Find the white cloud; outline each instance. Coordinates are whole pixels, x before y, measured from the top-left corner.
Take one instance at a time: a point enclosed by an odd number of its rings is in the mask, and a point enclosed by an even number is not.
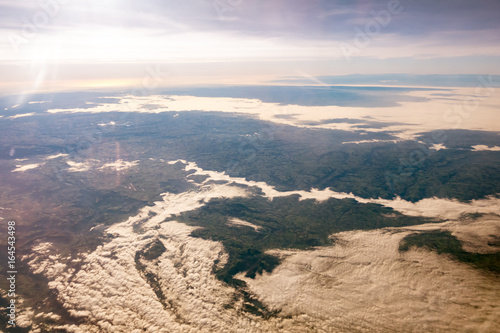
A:
[[[22,114],[18,114],[11,116],[7,117],[7,119],[14,119],[18,118],[27,117],[35,115],[35,113],[26,113]]]
[[[445,145],[441,144],[433,144],[429,149],[435,150],[437,151],[445,149],[447,149],[447,147]]]
[[[249,227],[253,229],[257,232],[263,227],[259,226],[258,226],[247,221],[242,220],[237,218],[232,218],[228,220],[227,225],[231,226],[240,227]]]
[[[484,145],[476,145],[471,147],[474,149],[472,150],[477,151],[500,151],[500,146],[495,146],[491,147]]]
[[[347,113],[349,118],[390,124],[386,127],[381,128],[368,126],[362,130],[374,132],[390,131],[403,140],[412,139],[419,133],[436,130],[457,129],[495,131],[500,131],[500,124],[497,120],[497,112],[496,107],[500,102],[500,90],[495,90],[491,94],[489,88],[453,88],[450,92],[442,92],[453,97],[453,101],[446,99],[438,99],[433,96],[434,92],[427,90],[407,92],[406,96],[427,99],[427,101],[414,101],[402,102],[393,107],[370,107],[315,106],[283,105],[276,103],[266,103],[256,99],[233,98],[223,97],[167,96],[154,95],[150,96],[126,96],[120,99],[118,103],[105,103],[88,108],[48,109],[48,113],[78,113],[131,112],[148,113],[202,111],[224,112],[254,115],[266,121],[300,127],[346,130],[356,130],[357,124],[322,122],[333,119],[345,119]],[[356,143],[376,142],[376,140],[365,140]],[[472,113],[470,106],[472,102],[475,106]],[[319,124],[305,125],[312,122]],[[149,105],[157,105],[152,109]],[[288,114],[292,117],[282,117]]]
[[[77,272],[65,266],[59,256],[51,254],[51,243],[41,243],[34,248],[35,254],[29,258],[32,269],[50,278],[49,287],[57,290],[61,303],[74,317],[84,319],[86,324],[79,327],[70,325],[62,326],[71,332],[131,332],[144,329],[149,332],[306,332],[332,331],[341,332],[365,331],[376,332],[396,331],[401,327],[413,327],[420,330],[473,328],[471,323],[481,322],[485,330],[493,330],[500,325],[496,310],[500,307],[500,299],[496,291],[500,286],[496,280],[466,265],[455,262],[446,257],[420,250],[399,255],[398,244],[405,235],[419,230],[448,229],[471,246],[484,245],[490,233],[500,228],[499,219],[494,217],[466,225],[450,219],[460,217],[463,212],[498,212],[497,199],[479,200],[468,204],[450,200],[426,199],[415,204],[401,200],[363,199],[329,190],[279,192],[264,182],[253,182],[200,168],[193,162],[170,160],[169,164],[184,163],[186,170],[194,170],[192,174],[209,176],[197,189],[179,194],[165,193],[159,202],[141,209],[137,215],[106,229],[110,240],[85,256],[81,269]],[[264,303],[272,308],[283,310],[280,316],[266,320],[242,311],[243,299],[232,302],[235,290],[217,279],[213,273],[214,261],[219,260],[222,266],[228,258],[221,243],[189,236],[195,228],[174,221],[164,222],[169,217],[201,207],[212,198],[246,196],[250,193],[237,184],[260,187],[268,198],[296,194],[318,200],[349,197],[382,204],[413,215],[450,218],[446,223],[369,231],[357,231],[335,234],[336,245],[311,251],[275,250],[269,252],[283,256],[284,262],[272,273],[259,276],[254,280],[239,276]],[[136,267],[136,254],[154,241],[160,241],[166,249],[158,258],[151,261],[140,259],[147,273],[154,274],[165,298],[163,305],[145,277]],[[248,222],[234,219],[230,223],[248,226]]]
[[[121,159],[115,160],[117,161],[102,164],[99,160],[93,159],[88,159],[82,162],[70,161],[65,162],[71,167],[67,169],[70,172],[84,172],[92,170],[96,170],[103,171],[109,170],[122,171],[138,165],[139,161],[125,161]],[[56,155],[57,157],[66,155]]]
[[[370,143],[383,142],[387,142],[396,143],[401,141],[401,139],[397,140],[383,140],[373,139],[371,140],[351,141],[342,142],[342,144],[359,144]]]
[[[121,223],[109,227],[106,231],[114,237],[85,257],[83,266],[75,275],[69,270],[54,276],[48,269],[44,269],[45,275],[53,277],[48,286],[57,290],[61,302],[74,317],[85,318],[86,324],[78,328],[70,325],[64,326],[70,332],[96,331],[103,332],[130,332],[145,329],[149,332],[302,332],[310,328],[319,328],[319,324],[306,316],[298,316],[285,319],[277,318],[266,320],[241,311],[242,299],[233,303],[234,289],[217,280],[212,270],[215,260],[220,260],[220,266],[228,260],[221,243],[190,237],[193,228],[175,221],[163,222],[167,217],[200,207],[211,198],[222,197],[247,196],[247,192],[243,188],[226,184],[204,184],[198,190],[177,194],[163,194],[163,201],[145,207],[136,215]],[[148,272],[156,275],[166,300],[164,308],[145,278],[136,268],[135,253],[155,240],[160,240],[167,250],[154,262],[142,261]],[[59,257],[49,257],[55,267]],[[41,252],[46,251],[49,246],[39,246]],[[41,265],[34,265],[33,269],[40,269]],[[151,217],[150,212],[157,214]]]
[[[97,125],[103,127],[110,126],[114,126],[117,124],[113,121],[111,121],[107,123],[101,123]]]
[[[449,231],[462,242],[463,249],[468,252],[481,253],[485,254],[490,253],[500,252],[500,246],[496,245],[497,246],[492,245],[497,241],[497,236],[500,235],[500,217],[497,215],[487,215],[477,219],[453,221],[445,224],[443,228]]]
[[[45,160],[49,160],[54,159],[61,157],[65,157],[69,155],[68,154],[58,153],[60,154],[56,154],[45,157]]]
[[[28,104],[41,104],[48,103],[51,101],[32,101],[28,102]]]
[[[210,176],[202,183],[205,184],[214,181],[223,181],[257,187],[261,189],[265,197],[272,199],[276,197],[283,197],[293,195],[300,195],[301,200],[308,199],[314,199],[318,201],[324,201],[330,198],[343,199],[350,198],[362,203],[374,203],[389,207],[404,214],[412,216],[418,216],[443,219],[458,219],[463,215],[469,213],[496,214],[500,216],[500,198],[490,197],[484,199],[472,200],[469,203],[461,202],[455,199],[426,198],[416,202],[412,202],[404,200],[399,197],[393,200],[385,199],[365,198],[359,197],[351,193],[347,193],[337,192],[330,188],[322,190],[312,189],[309,191],[278,191],[273,187],[264,182],[248,181],[244,178],[232,177],[222,172],[206,170],[199,167],[193,162],[189,162],[182,160],[168,162],[173,163],[180,162],[186,164],[185,170],[194,170],[193,175],[206,175]]]
[[[67,161],[66,163],[71,167],[67,169],[70,172],[84,172],[90,170],[90,169],[92,166],[93,165],[89,162],[81,162]]]
[[[41,253],[46,254],[44,253],[48,253],[51,249],[53,245],[52,243],[48,242],[43,242],[39,243],[31,249],[34,251],[40,254]]]
[[[52,280],[49,287],[58,289],[61,300],[74,316],[88,316],[89,324],[93,330],[97,329],[116,332],[131,332],[135,329],[146,328],[150,331],[161,332],[186,332],[195,328],[203,332],[220,331],[236,325],[240,326],[250,320],[239,316],[232,310],[224,310],[223,305],[230,302],[234,291],[216,279],[212,272],[213,261],[221,258],[224,262],[225,255],[221,244],[188,236],[194,228],[174,222],[163,223],[165,218],[174,214],[201,206],[203,202],[214,197],[224,196],[247,195],[243,189],[227,185],[203,186],[200,191],[177,194],[164,194],[162,202],[143,208],[139,214],[122,223],[110,227],[107,232],[115,236],[112,241],[98,248],[86,257],[84,266],[70,281],[66,278]],[[135,253],[143,248],[155,238],[160,239],[168,250],[158,259],[156,266],[146,263],[148,271],[157,274],[164,293],[172,303],[176,305],[174,309],[168,308],[164,309],[144,277],[140,275],[135,266]],[[138,233],[134,232],[134,225],[140,224],[142,231]],[[150,212],[158,214],[148,218]]]
[[[24,172],[26,171],[35,169],[43,165],[43,163],[39,163],[37,164],[20,165],[16,165],[16,168],[11,171],[13,172]]]
[[[282,309],[282,315],[296,315],[302,312],[328,325],[330,330],[338,332],[399,332],[404,326],[414,331],[497,331],[500,327],[499,313],[500,297],[497,291],[500,286],[499,281],[491,276],[485,275],[466,264],[455,262],[444,256],[423,250],[412,250],[400,255],[398,248],[400,240],[409,233],[396,229],[385,229],[373,231],[357,231],[335,234],[336,245],[311,251],[275,250],[270,253],[282,255],[285,261],[271,273],[265,273],[254,280],[246,278],[241,273],[238,278],[244,279],[252,291],[266,304],[276,309]]]
[[[98,169],[100,170],[109,169],[113,169],[117,171],[119,171],[127,169],[136,166],[139,162],[140,161],[136,161],[130,162],[119,159],[114,162],[104,164],[103,166]]]

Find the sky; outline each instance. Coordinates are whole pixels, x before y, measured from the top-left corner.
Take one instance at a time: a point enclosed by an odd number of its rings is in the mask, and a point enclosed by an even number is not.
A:
[[[150,85],[176,85],[218,83],[258,83],[282,76],[302,76],[399,73],[420,74],[500,74],[500,2],[496,0],[419,0],[192,0],[176,1],[88,0],[84,1],[68,0],[0,0],[0,91],[59,89],[65,87],[97,87],[134,85],[140,82]]]

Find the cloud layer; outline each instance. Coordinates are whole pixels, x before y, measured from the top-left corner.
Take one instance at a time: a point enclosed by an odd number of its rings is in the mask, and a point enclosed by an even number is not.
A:
[[[59,300],[72,316],[85,320],[85,325],[54,326],[73,332],[262,332],[318,332],[322,331],[355,332],[398,331],[402,326],[411,332],[439,330],[480,329],[492,331],[499,328],[498,311],[500,301],[497,281],[464,264],[455,262],[446,257],[420,250],[400,254],[397,249],[400,240],[406,235],[419,230],[442,229],[450,230],[471,248],[480,250],[488,240],[490,233],[499,231],[499,218],[492,215],[479,221],[457,221],[463,213],[480,212],[499,214],[497,204],[492,204],[491,199],[466,204],[447,200],[427,199],[415,204],[400,200],[368,199],[364,201],[379,203],[411,215],[448,218],[446,223],[368,231],[357,231],[335,234],[336,245],[311,251],[277,250],[271,252],[284,257],[284,262],[271,274],[266,273],[253,280],[240,276],[265,305],[283,310],[282,315],[267,320],[242,311],[244,302],[234,289],[217,280],[213,272],[213,264],[224,265],[228,257],[221,243],[190,237],[193,228],[174,221],[164,222],[166,218],[200,207],[212,198],[246,196],[251,194],[245,189],[255,185],[269,198],[294,194],[317,199],[356,197],[328,190],[281,192],[264,183],[229,177],[223,173],[201,169],[195,163],[179,160],[168,164],[183,163],[191,175],[208,175],[197,190],[177,194],[167,193],[152,206],[146,206],[134,217],[105,229],[109,240],[90,254],[81,253],[82,265],[78,271],[64,263],[67,259],[51,253],[51,243],[40,243],[33,248],[34,254],[25,258],[34,272],[43,274],[50,280],[49,287],[58,291]],[[165,249],[155,257],[138,257],[137,253],[159,243]],[[233,221],[240,227],[254,227],[243,221]]]

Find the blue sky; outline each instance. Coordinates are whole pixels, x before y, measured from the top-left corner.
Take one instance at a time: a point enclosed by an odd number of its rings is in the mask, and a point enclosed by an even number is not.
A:
[[[58,0],[24,1],[0,0],[0,89],[38,89],[61,86],[134,85],[154,69],[164,85],[207,83],[248,83],[265,81],[278,76],[301,76],[398,73],[423,74],[500,74],[500,2],[495,0],[448,0],[436,1],[386,0],[382,1],[302,0],[190,0],[178,1]]]

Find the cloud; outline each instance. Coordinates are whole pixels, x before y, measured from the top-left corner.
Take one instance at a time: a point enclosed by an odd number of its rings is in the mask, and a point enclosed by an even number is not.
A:
[[[142,208],[138,214],[107,228],[108,241],[89,254],[80,254],[84,259],[78,272],[63,263],[64,259],[53,253],[51,243],[36,244],[32,254],[25,258],[33,270],[49,278],[49,288],[57,290],[59,300],[72,316],[86,322],[79,327],[68,325],[56,326],[72,332],[98,331],[103,332],[134,332],[142,329],[152,332],[212,332],[217,331],[278,332],[333,331],[343,332],[364,331],[376,332],[395,331],[401,327],[414,327],[420,330],[467,327],[472,322],[482,322],[485,329],[493,329],[500,324],[494,310],[500,302],[497,296],[498,282],[466,265],[451,261],[446,257],[424,251],[410,251],[401,255],[397,250],[399,242],[404,236],[417,230],[448,229],[472,246],[487,242],[490,234],[499,228],[498,218],[491,217],[465,225],[459,221],[371,231],[357,231],[335,234],[336,245],[311,251],[275,250],[270,252],[283,256],[283,262],[272,274],[265,273],[254,280],[240,276],[265,305],[282,310],[281,316],[265,319],[242,311],[244,301],[233,288],[216,279],[213,273],[214,262],[224,265],[228,258],[221,243],[192,237],[193,227],[174,221],[164,222],[168,218],[200,207],[213,198],[247,196],[246,186],[257,186],[269,197],[298,194],[305,198],[325,200],[331,197],[355,197],[327,190],[280,192],[265,183],[230,177],[224,173],[201,169],[193,162],[179,160],[166,162],[170,164],[183,163],[191,175],[207,175],[208,179],[197,185],[199,189],[177,194],[164,193],[161,201]],[[499,205],[486,200],[466,204],[447,200],[427,199],[416,204],[397,200],[364,199],[368,202],[380,203],[412,215],[458,217],[465,212],[498,211]],[[153,259],[136,254],[160,242],[165,250]],[[249,226],[246,221],[232,220],[235,224]]]
[[[403,254],[398,253],[399,241],[410,232],[391,229],[387,230],[343,232],[335,235],[336,245],[311,251],[276,250],[271,253],[282,255],[284,262],[271,273],[266,273],[253,279],[245,278],[243,273],[237,277],[246,281],[251,291],[257,294],[264,303],[276,309],[281,309],[283,315],[294,315],[304,313],[337,332],[399,332],[403,326],[414,331],[428,331],[497,330],[500,326],[497,308],[500,300],[496,291],[500,286],[498,280],[491,276],[485,275],[466,264],[455,262],[444,256],[423,250],[413,250]]]
[[[40,164],[34,164],[20,165],[16,165],[16,168],[11,171],[13,172],[24,172],[26,171],[35,169],[43,165],[43,163],[38,163]]]
[[[477,87],[452,88],[440,91],[441,95],[450,99],[436,98],[434,88],[399,90],[395,88],[387,97],[394,104],[385,104],[384,93],[378,91],[378,99],[372,100],[370,89],[362,91],[357,87],[344,87],[338,91],[333,87],[315,90],[306,90],[305,98],[293,100],[276,98],[270,102],[261,101],[258,94],[253,98],[240,98],[224,97],[232,94],[231,89],[215,91],[213,97],[188,96],[175,95],[125,96],[112,103],[106,103],[84,108],[49,108],[47,113],[82,113],[129,112],[152,113],[190,111],[194,110],[201,111],[228,112],[258,116],[262,120],[294,126],[338,130],[381,132],[389,132],[399,140],[412,139],[419,133],[437,130],[456,129],[500,131],[500,123],[496,121],[497,117],[496,106],[500,101],[499,90],[490,85],[480,86],[484,76],[476,79]],[[350,94],[359,100],[356,104],[344,104],[345,94]],[[477,107],[473,112],[460,113],[456,111],[459,106],[470,110],[470,103],[476,103]],[[302,102],[318,99],[325,104],[311,105]],[[335,120],[346,119],[346,113],[350,117],[344,122]],[[283,92],[276,88],[278,97]],[[207,92],[200,92],[211,96],[211,90]],[[366,108],[364,101],[372,107]],[[193,90],[193,95],[198,92]],[[301,103],[306,105],[295,105]]]
[[[58,153],[60,154],[56,154],[45,157],[44,159],[47,160],[55,159],[60,157],[64,157],[68,156],[68,154]]]
[[[138,165],[139,161],[136,161],[130,162],[119,159],[114,162],[104,164],[103,166],[99,168],[99,170],[112,169],[118,171],[125,170],[134,166]]]
[[[33,265],[33,269],[43,270],[47,277],[53,277],[48,286],[58,290],[60,300],[73,316],[86,319],[88,329],[109,332],[131,332],[135,329],[159,332],[187,332],[194,329],[201,332],[210,332],[252,327],[252,322],[263,321],[251,316],[241,316],[233,309],[227,309],[223,306],[230,303],[235,291],[216,279],[212,272],[214,260],[227,260],[221,243],[194,238],[189,236],[193,228],[176,222],[163,222],[165,218],[173,214],[198,207],[211,197],[246,195],[244,189],[226,185],[202,186],[201,191],[176,194],[164,194],[163,201],[143,208],[139,214],[109,228],[107,233],[114,235],[113,239],[86,256],[81,270],[73,276],[62,274],[56,280],[47,265]],[[147,279],[136,267],[136,252],[146,248],[153,240],[162,241],[166,250],[155,262],[142,261],[148,274],[155,274],[163,292],[167,299],[163,304],[154,292]],[[135,224],[141,224],[142,231],[138,233],[133,230]],[[151,218],[150,212],[158,214]],[[75,328],[66,326],[71,331]],[[59,258],[53,257],[54,262]]]
[[[476,145],[471,147],[474,149],[472,150],[477,151],[500,151],[500,147],[499,146],[495,146],[491,147],[484,145]]]
[[[14,119],[18,118],[27,117],[35,115],[35,113],[26,113],[22,114],[18,114],[11,116],[7,117],[7,119]]]
[[[270,2],[256,0],[236,1],[222,1],[188,0],[181,3],[173,0],[140,2],[134,1],[101,1],[93,0],[82,2],[52,0],[47,2],[54,8],[59,7],[54,18],[56,28],[68,28],[82,26],[130,26],[136,28],[155,28],[165,32],[202,30],[217,31],[226,30],[258,35],[264,32],[273,35],[291,34],[295,35],[308,34],[312,39],[335,35],[352,31],[353,23],[358,23],[373,17],[372,12],[377,13],[388,8],[389,1],[374,1],[360,0],[347,2],[343,0],[300,0],[292,2],[281,0]],[[402,12],[393,18],[395,24],[391,29],[403,35],[425,34],[434,31],[494,29],[500,27],[496,15],[500,8],[499,2],[492,0],[483,0],[472,2],[463,1],[459,2],[449,0],[437,2],[428,0],[415,2],[400,0]],[[17,3],[2,1],[1,22],[9,21],[22,27],[22,17],[31,18],[38,10],[44,10],[43,6],[35,2]],[[234,19],[225,20],[225,17]]]
[[[237,218],[232,218],[228,220],[227,224],[228,226],[241,227],[249,227],[253,229],[255,230],[253,231],[259,232],[260,228],[261,229],[263,228],[260,226],[258,226],[247,221],[242,220]]]
[[[84,172],[90,170],[90,169],[92,166],[93,165],[89,162],[81,162],[67,161],[66,163],[71,167],[67,169],[70,172]]]

